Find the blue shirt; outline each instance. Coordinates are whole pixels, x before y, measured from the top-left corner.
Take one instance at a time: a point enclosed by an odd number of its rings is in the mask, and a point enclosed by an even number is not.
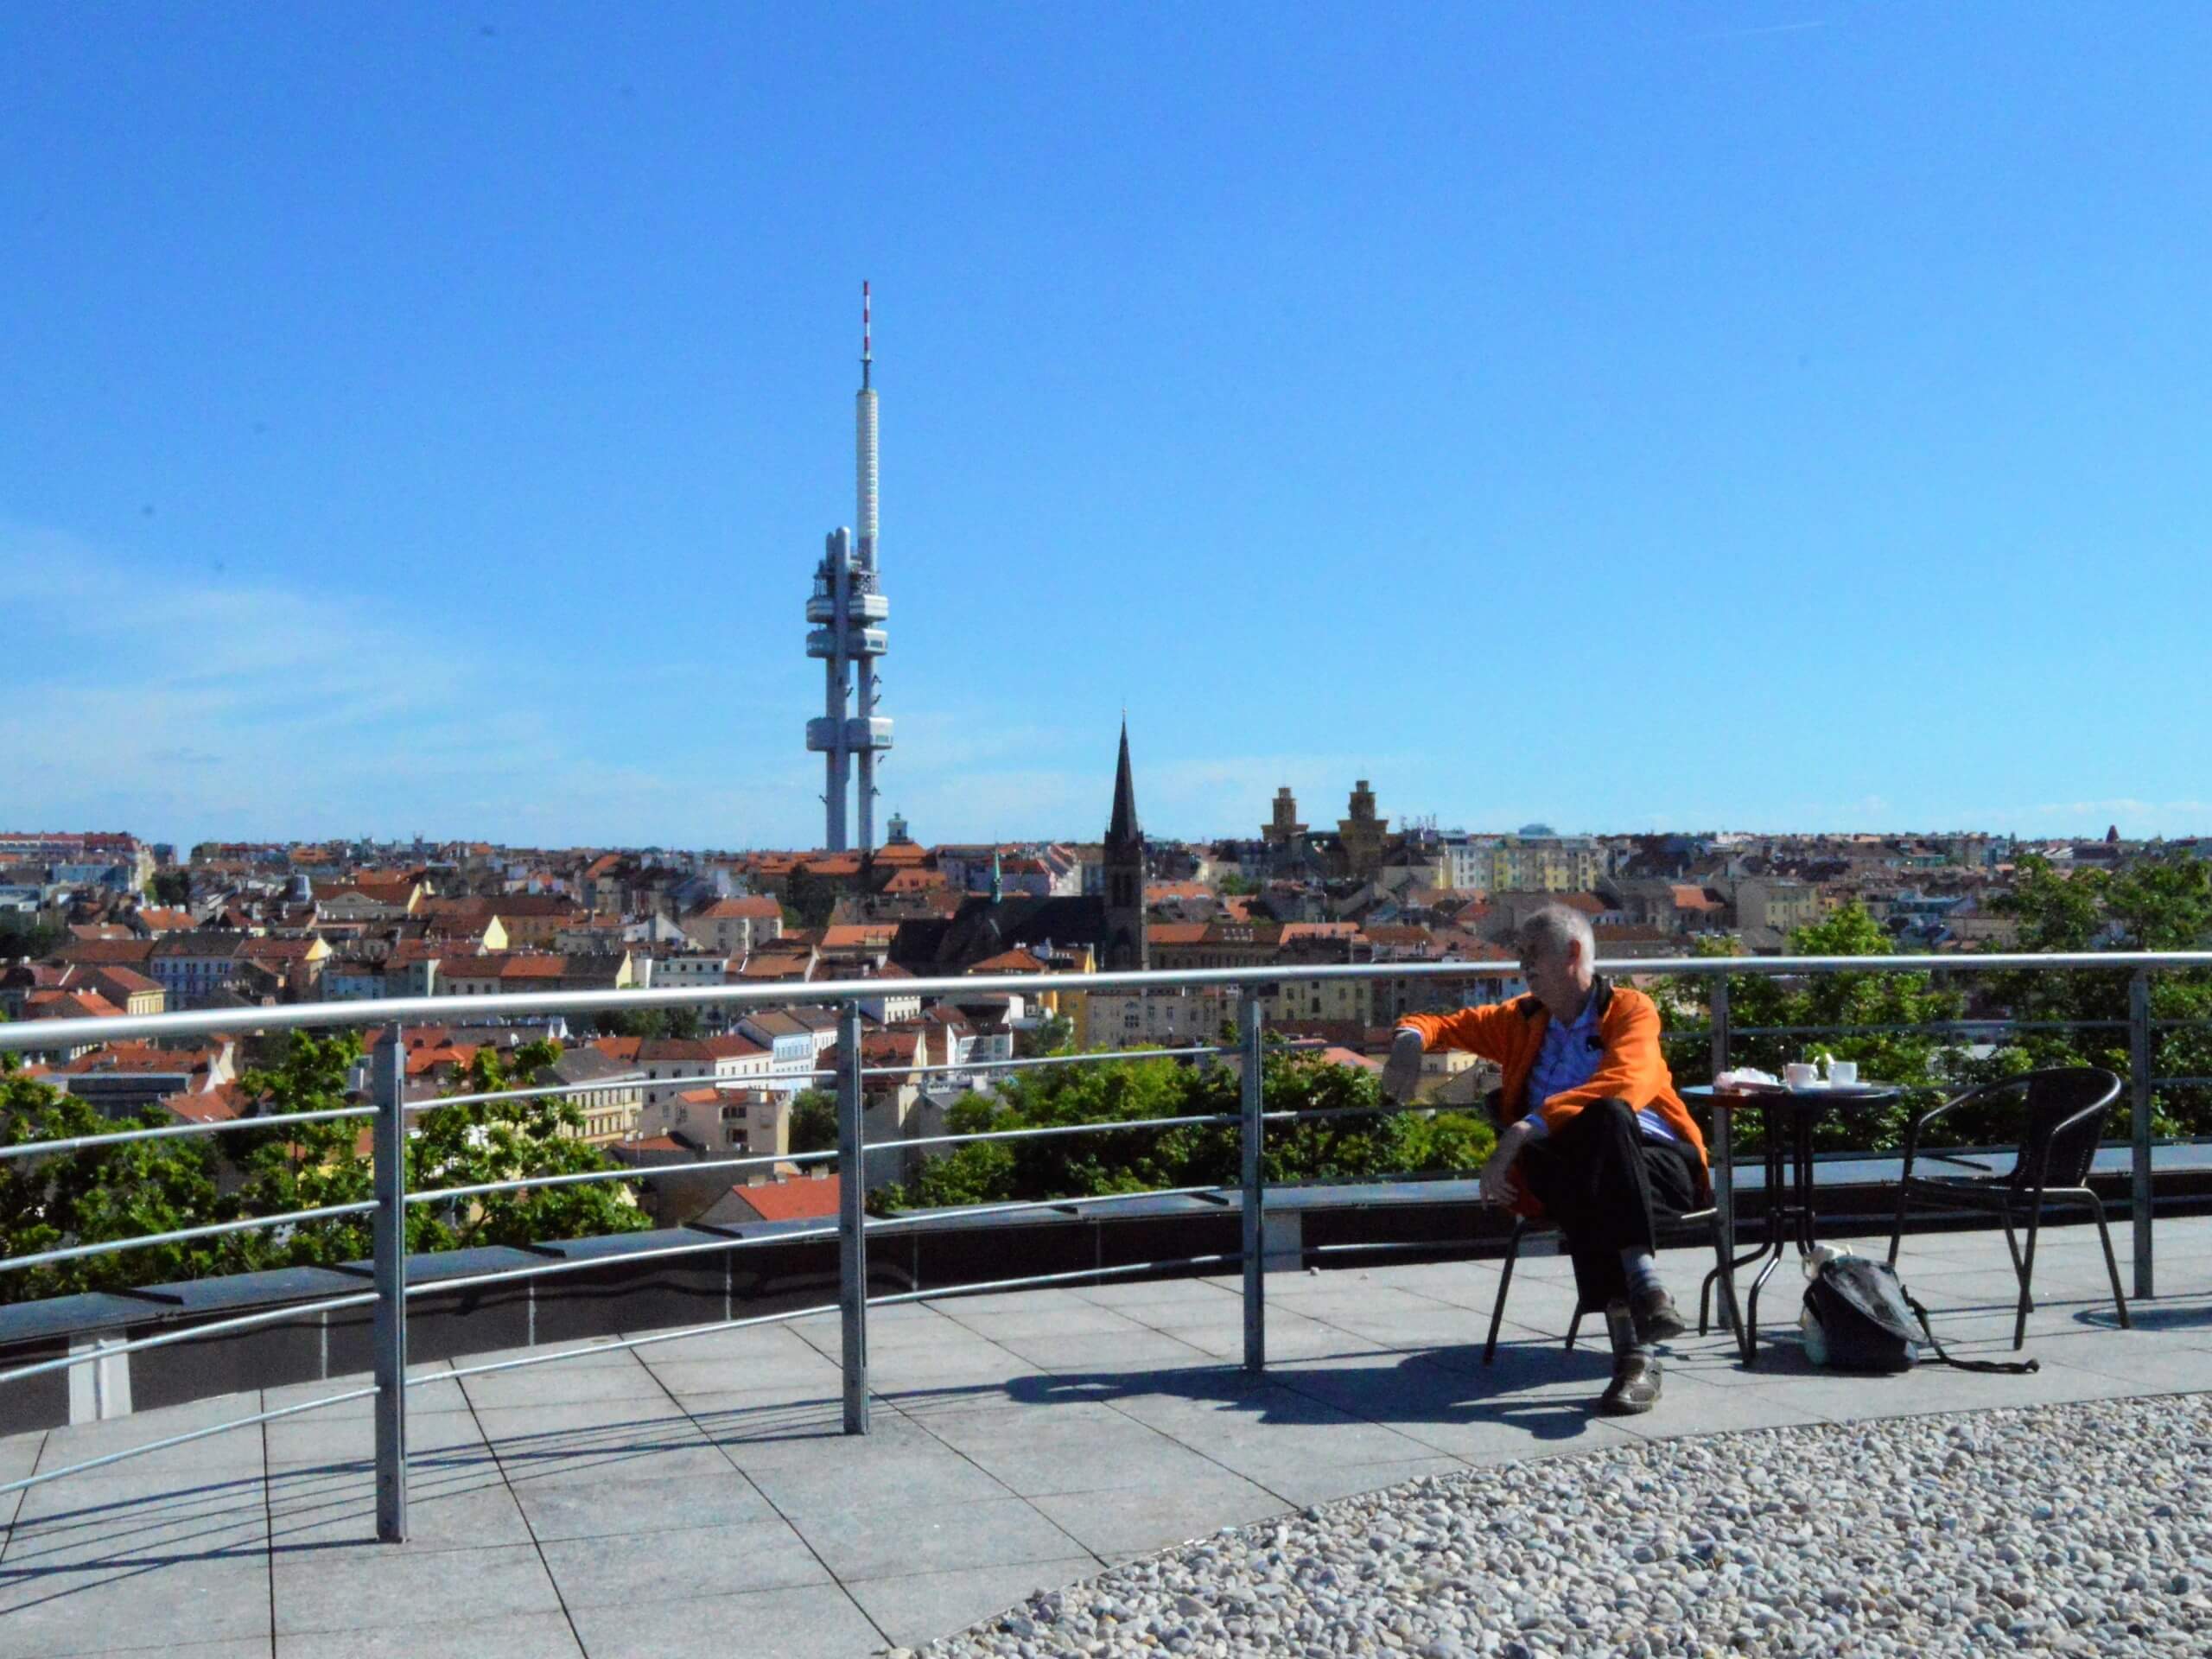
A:
[[[1530,1110],[1523,1121],[1529,1123],[1531,1135],[1541,1140],[1549,1128],[1536,1114],[1536,1109],[1554,1095],[1586,1085],[1601,1065],[1604,1057],[1597,1014],[1597,997],[1587,997],[1579,1015],[1571,1023],[1548,1018],[1541,1046],[1527,1082]],[[1646,1135],[1669,1142],[1678,1136],[1656,1110],[1646,1106],[1637,1113],[1639,1125]]]

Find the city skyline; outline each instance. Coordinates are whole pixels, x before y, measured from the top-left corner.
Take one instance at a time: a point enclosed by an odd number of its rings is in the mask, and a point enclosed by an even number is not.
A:
[[[2212,438],[2194,226],[2211,203],[2190,76],[2212,22],[2177,5],[2107,20],[1989,8],[1829,20],[1726,8],[1665,18],[1586,10],[1365,19],[1226,10],[1181,20],[970,13],[935,20],[676,9],[603,27],[558,8],[465,22],[417,7],[342,36],[308,18],[12,12],[0,21],[0,143],[22,159],[0,191],[33,256],[0,270],[0,328],[20,394],[0,410],[0,566],[29,608],[0,680],[12,819],[192,841],[410,834],[543,845],[811,846],[822,772],[791,737],[822,696],[792,621],[824,532],[850,511],[851,287],[873,276],[893,436],[884,486],[899,630],[881,668],[899,724],[879,800],[931,842],[1095,837],[1106,819],[1117,713],[1125,706],[1153,834],[1251,835],[1282,784],[1317,813],[1370,778],[1388,812],[1484,830],[1982,830],[2033,836],[2212,831],[2190,732],[2212,715],[2197,658],[2212,510],[2193,481]],[[826,130],[817,115],[866,88],[870,119]]]

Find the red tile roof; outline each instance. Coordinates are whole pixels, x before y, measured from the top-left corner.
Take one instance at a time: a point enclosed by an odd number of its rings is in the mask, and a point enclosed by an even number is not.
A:
[[[839,1213],[842,1187],[841,1178],[834,1174],[826,1178],[798,1179],[733,1188],[733,1193],[767,1221],[785,1221],[831,1218]]]

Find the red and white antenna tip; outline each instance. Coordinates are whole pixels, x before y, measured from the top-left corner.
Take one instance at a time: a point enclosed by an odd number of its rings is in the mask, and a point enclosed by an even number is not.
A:
[[[871,296],[869,282],[863,280],[863,359],[871,355]]]

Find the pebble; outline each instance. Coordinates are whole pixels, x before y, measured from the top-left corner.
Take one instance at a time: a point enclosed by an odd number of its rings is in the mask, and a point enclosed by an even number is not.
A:
[[[2202,1590],[2212,1573],[2212,1395],[2164,1396],[1681,1439],[1439,1477],[1320,1506],[1122,1566],[1078,1588],[1045,1592],[969,1630],[887,1659],[1051,1659],[1167,1653],[1222,1659],[1395,1655],[1408,1659],[1656,1659],[1726,1655],[1979,1656],[2006,1649],[2102,1656],[2199,1653],[2212,1613]]]

